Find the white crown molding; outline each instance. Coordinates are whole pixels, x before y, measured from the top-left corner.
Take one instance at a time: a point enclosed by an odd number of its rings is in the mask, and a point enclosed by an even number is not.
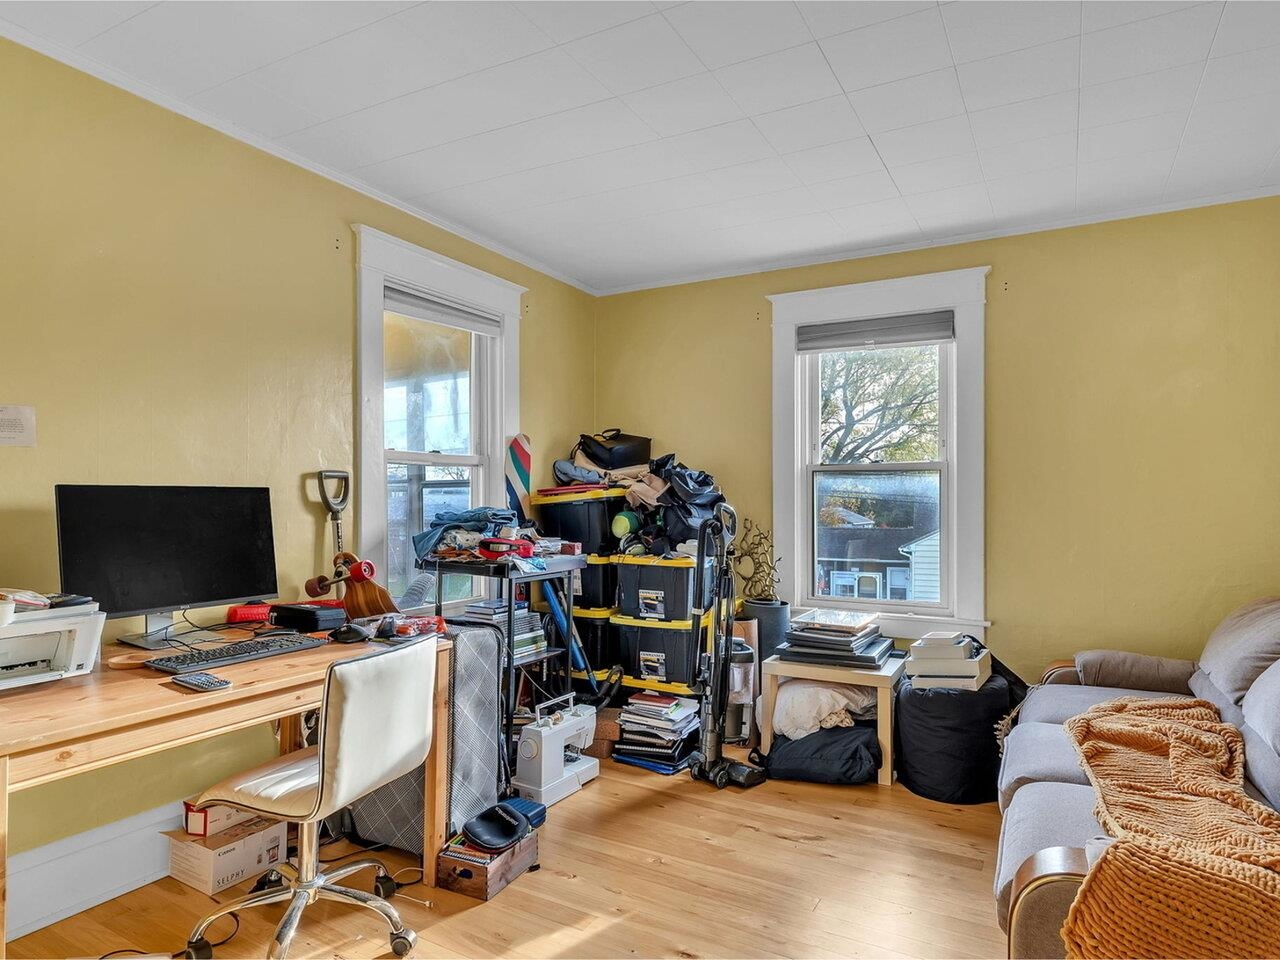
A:
[[[0,35],[164,108],[317,175],[349,188],[398,210],[591,295],[599,293],[590,286],[516,249],[461,225],[409,205],[352,176],[308,159],[269,139],[231,123],[68,47],[50,41],[7,21],[0,20]]]
[[[989,231],[954,236],[932,241],[904,243],[846,250],[818,257],[808,256],[759,261],[715,271],[656,278],[634,284],[595,288],[595,295],[601,297],[738,277],[789,269],[865,259],[890,254],[953,246],[977,241],[1024,235],[1079,226],[1132,219],[1153,215],[1280,195],[1280,184],[1185,201],[1181,201],[1140,206],[1113,213],[1054,219]]]
[[[803,256],[760,260],[703,272],[662,275],[634,283],[599,287],[575,278],[523,252],[452,221],[411,206],[354,177],[312,161],[264,137],[230,123],[65,46],[47,40],[9,22],[0,20],[0,35],[280,159],[346,187],[596,297],[601,297],[776,271],[880,256],[1133,218],[1280,195],[1280,184],[1193,199],[1144,205],[1110,213],[1052,219],[935,240],[846,249],[821,256]]]

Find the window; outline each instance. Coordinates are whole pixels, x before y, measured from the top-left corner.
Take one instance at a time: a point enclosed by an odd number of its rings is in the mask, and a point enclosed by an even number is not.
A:
[[[502,457],[509,437],[517,433],[519,295],[524,289],[365,227],[356,227],[360,242],[360,384],[361,408],[357,494],[359,509],[359,552],[378,566],[393,597],[402,595],[417,573],[413,537],[427,528],[438,513],[504,503]],[[471,577],[449,577],[443,586],[446,600],[464,601],[475,593]]]
[[[986,268],[774,296],[774,535],[784,566],[783,595],[797,605],[877,609],[888,632],[907,638],[951,626],[980,634],[983,628],[982,465],[983,306]]]

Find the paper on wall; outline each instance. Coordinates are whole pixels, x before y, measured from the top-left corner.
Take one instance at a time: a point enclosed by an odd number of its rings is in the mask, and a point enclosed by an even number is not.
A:
[[[0,405],[0,446],[34,447],[36,443],[35,420],[35,410],[34,406],[8,405]]]

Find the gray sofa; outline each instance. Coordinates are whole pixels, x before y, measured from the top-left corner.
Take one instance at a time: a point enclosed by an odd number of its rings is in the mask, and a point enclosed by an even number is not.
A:
[[[1059,932],[1085,871],[1109,841],[1094,816],[1095,796],[1062,723],[1097,703],[1121,696],[1161,697],[1200,697],[1215,704],[1226,721],[1241,728],[1246,746],[1246,791],[1271,806],[1280,809],[1280,598],[1254,602],[1230,614],[1210,636],[1197,662],[1103,650],[1079,653],[1071,664],[1050,669],[1041,685],[1033,687],[1005,741],[999,784],[999,804],[1004,815],[994,880],[998,919],[1009,936],[1009,957],[1063,957],[1065,950]]]

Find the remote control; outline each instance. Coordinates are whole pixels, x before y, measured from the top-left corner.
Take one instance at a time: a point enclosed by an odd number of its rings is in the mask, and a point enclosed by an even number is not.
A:
[[[198,672],[176,675],[172,676],[172,681],[178,685],[199,692],[209,692],[227,688],[232,685],[230,681],[205,672]]]

